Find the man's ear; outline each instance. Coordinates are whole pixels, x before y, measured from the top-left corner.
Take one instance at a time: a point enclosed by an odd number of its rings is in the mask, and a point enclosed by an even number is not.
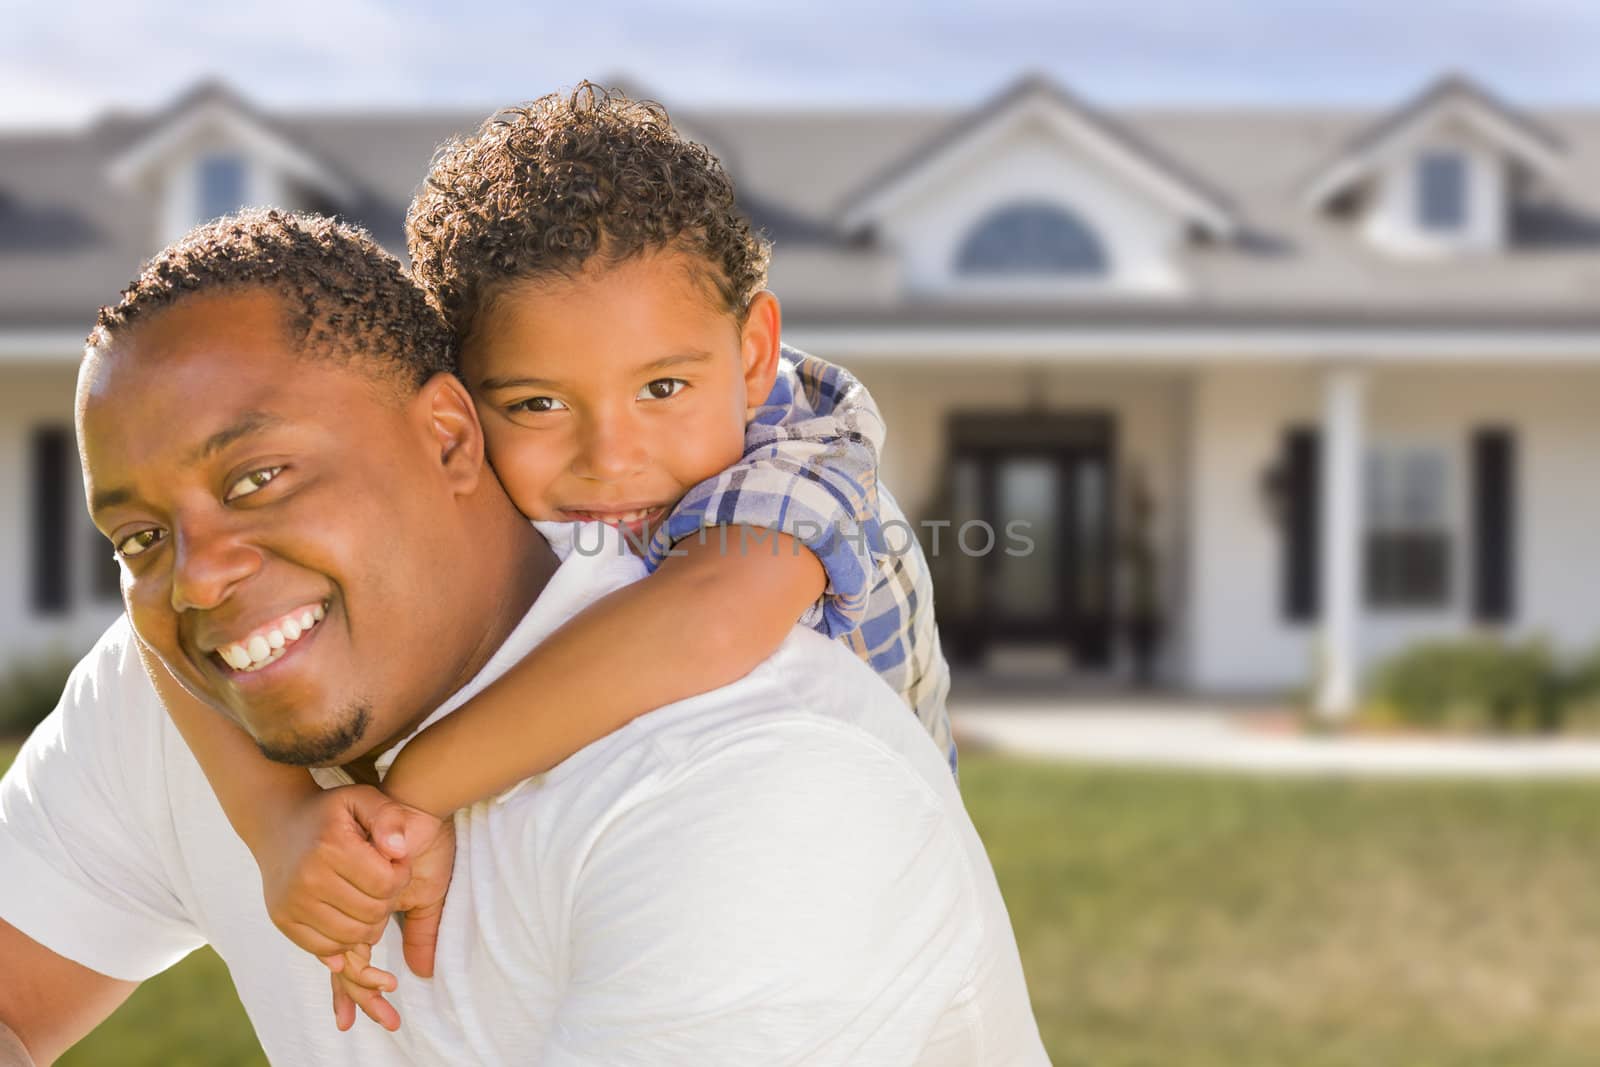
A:
[[[747,416],[765,402],[772,389],[777,375],[781,340],[781,308],[775,295],[764,289],[752,298],[741,332],[741,359],[746,391]]]
[[[427,448],[431,456],[436,456],[441,469],[457,492],[463,494],[472,492],[478,484],[484,464],[484,444],[482,430],[471,398],[462,382],[451,373],[437,373],[425,383],[412,403],[414,411],[427,436]]]

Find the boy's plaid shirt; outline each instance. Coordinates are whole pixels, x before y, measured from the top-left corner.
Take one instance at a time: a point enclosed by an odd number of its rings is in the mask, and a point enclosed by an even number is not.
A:
[[[867,389],[843,369],[784,345],[774,388],[747,426],[744,455],[738,463],[690,490],[651,539],[645,562],[654,571],[675,544],[713,526],[745,526],[780,531],[805,544],[823,563],[829,580],[822,598],[799,622],[844,642],[903,696],[955,769],[956,755],[946,704],[950,678],[935,626],[930,571],[913,529],[888,491],[877,482],[878,460],[886,427]],[[755,551],[765,542],[749,542]]]

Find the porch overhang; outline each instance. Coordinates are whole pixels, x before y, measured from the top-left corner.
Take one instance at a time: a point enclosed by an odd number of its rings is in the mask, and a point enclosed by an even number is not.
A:
[[[1436,364],[1600,365],[1600,326],[1568,330],[1487,330],[1475,328],[1410,329],[1360,329],[1269,327],[1257,329],[1207,326],[1113,327],[1075,329],[1046,327],[1005,329],[934,325],[871,326],[792,322],[784,331],[789,344],[827,357],[958,363],[978,357],[1042,363],[1100,363],[1112,358],[1121,363],[1174,364],[1241,363],[1322,365],[1330,360],[1367,365],[1431,363]]]

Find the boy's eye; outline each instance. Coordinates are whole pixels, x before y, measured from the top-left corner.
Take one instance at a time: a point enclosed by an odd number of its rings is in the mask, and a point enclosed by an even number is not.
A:
[[[123,539],[115,545],[116,552],[125,559],[133,559],[158,543],[164,533],[158,527],[139,531]]]
[[[688,384],[684,380],[673,378],[664,378],[651,381],[641,389],[637,399],[649,399],[662,400],[670,398],[680,392]]]
[[[228,490],[224,497],[225,503],[253,494],[273,480],[284,469],[282,465],[251,471],[234,483]]]
[[[566,405],[562,402],[552,397],[544,396],[536,396],[514,402],[508,406],[507,410],[513,412],[544,413],[565,409]]]

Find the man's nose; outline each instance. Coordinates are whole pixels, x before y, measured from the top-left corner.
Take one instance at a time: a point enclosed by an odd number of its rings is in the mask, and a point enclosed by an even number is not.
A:
[[[191,526],[174,531],[174,565],[171,586],[171,604],[175,611],[214,609],[225,601],[237,585],[257,572],[262,564],[259,551],[245,542],[236,532],[223,528]]]
[[[631,421],[622,417],[610,417],[591,421],[585,426],[573,471],[580,477],[607,482],[621,481],[639,472],[645,464],[645,451],[641,443],[641,435]]]

